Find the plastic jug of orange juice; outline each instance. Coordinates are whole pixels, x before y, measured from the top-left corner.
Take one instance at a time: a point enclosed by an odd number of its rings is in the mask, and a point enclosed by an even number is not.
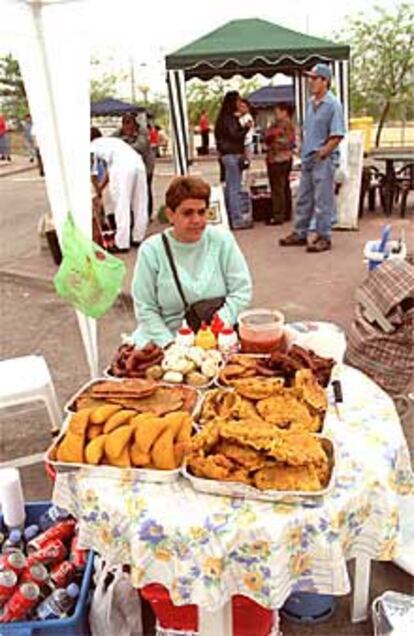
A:
[[[195,345],[200,347],[206,350],[208,349],[212,349],[216,347],[216,339],[210,327],[203,321],[199,330],[196,335],[195,341]]]

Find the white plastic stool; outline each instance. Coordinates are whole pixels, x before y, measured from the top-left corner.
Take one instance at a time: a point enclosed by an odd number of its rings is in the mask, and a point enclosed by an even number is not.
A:
[[[3,408],[39,400],[44,402],[50,418],[52,434],[60,429],[62,418],[53,383],[48,367],[44,358],[38,355],[31,355],[0,361],[0,408]]]

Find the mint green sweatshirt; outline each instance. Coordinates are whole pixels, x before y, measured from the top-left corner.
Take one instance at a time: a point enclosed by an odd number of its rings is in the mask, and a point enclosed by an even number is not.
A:
[[[171,228],[166,231],[171,247],[178,274],[187,302],[191,304],[197,301],[222,296],[226,298],[225,303],[218,313],[225,323],[234,324],[237,320],[238,314],[249,305],[252,295],[252,285],[247,263],[232,233],[228,230],[208,225],[199,241],[192,243],[181,243],[173,237]],[[150,340],[162,347],[172,341],[184,318],[184,306],[176,286],[160,233],[145,240],[139,249],[132,284],[132,292],[138,327],[132,335],[135,344],[141,347]]]

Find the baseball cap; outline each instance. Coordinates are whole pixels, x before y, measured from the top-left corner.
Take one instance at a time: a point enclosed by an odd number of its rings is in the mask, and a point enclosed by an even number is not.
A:
[[[309,77],[321,77],[327,80],[331,80],[332,76],[332,73],[330,67],[325,64],[319,63],[315,65],[314,65],[312,69],[309,71],[304,72],[304,76],[305,75]]]

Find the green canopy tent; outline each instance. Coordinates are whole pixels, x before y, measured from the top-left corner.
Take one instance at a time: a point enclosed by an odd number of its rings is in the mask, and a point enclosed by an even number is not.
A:
[[[176,169],[179,174],[186,174],[188,166],[188,124],[185,94],[185,81],[195,78],[207,81],[216,76],[228,78],[238,74],[247,78],[259,73],[269,78],[279,72],[289,75],[293,78],[297,116],[300,125],[303,121],[307,96],[306,79],[303,75],[303,71],[308,70],[317,62],[323,62],[331,65],[337,95],[343,104],[346,120],[349,112],[348,70],[350,50],[349,46],[300,33],[260,19],[246,19],[232,21],[169,55],[166,58],[167,80],[175,146]]]

